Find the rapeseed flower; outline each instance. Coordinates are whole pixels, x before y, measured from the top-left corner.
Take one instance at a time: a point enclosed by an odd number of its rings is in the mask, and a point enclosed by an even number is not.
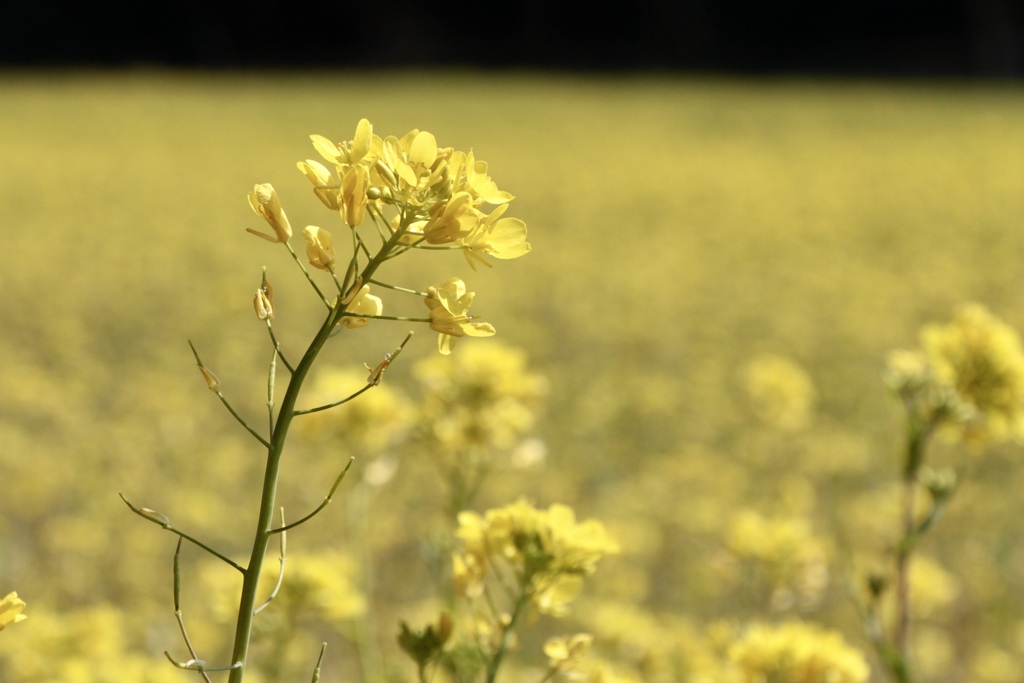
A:
[[[568,612],[568,605],[580,592],[583,578],[594,573],[598,562],[606,555],[619,552],[618,546],[599,521],[588,520],[578,524],[573,510],[565,505],[553,505],[541,511],[523,499],[506,507],[488,510],[483,516],[471,511],[459,512],[457,536],[462,548],[455,554],[454,571],[456,588],[464,595],[471,597],[482,594],[487,572],[494,562],[502,563],[511,569],[523,594],[539,612],[560,617]]]
[[[17,592],[11,592],[4,597],[0,602],[0,630],[3,630],[8,625],[22,621],[28,617],[22,613],[26,605],[26,603],[18,597]]]
[[[476,293],[467,292],[464,282],[458,278],[453,278],[438,286],[429,288],[428,295],[424,300],[430,315],[430,328],[439,333],[439,350],[444,355],[448,355],[454,347],[456,338],[464,336],[483,337],[493,336],[496,332],[491,324],[471,322],[473,318],[467,313]]]
[[[777,625],[759,624],[750,627],[742,637],[729,648],[728,654],[731,661],[739,667],[746,683],[763,683],[770,680],[774,683],[862,683],[868,679],[870,670],[863,653],[847,644],[839,633],[799,621],[789,621]]]
[[[331,236],[328,231],[318,227],[310,225],[303,230],[303,236],[307,243],[307,256],[311,266],[323,270],[331,270],[336,260],[336,255],[333,245]]]
[[[370,318],[381,315],[383,311],[383,302],[379,297],[369,294],[370,285],[363,285],[348,304],[345,304],[347,315],[340,318],[338,325],[354,329],[365,326],[369,322]]]
[[[254,212],[264,218],[273,230],[273,235],[269,235],[247,227],[247,232],[272,242],[287,242],[292,235],[292,230],[286,215],[282,207],[278,195],[270,183],[256,184],[248,196],[249,203]]]
[[[975,418],[964,423],[965,434],[968,438],[1001,441],[1024,436],[1024,352],[1017,332],[977,303],[961,307],[950,324],[927,326],[922,333],[922,346],[937,383],[955,390],[957,395],[975,414]]]

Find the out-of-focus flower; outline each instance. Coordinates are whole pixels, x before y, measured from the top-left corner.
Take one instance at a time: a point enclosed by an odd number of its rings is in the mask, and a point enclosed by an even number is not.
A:
[[[589,650],[595,637],[587,633],[579,633],[571,636],[560,636],[551,638],[546,641],[543,647],[544,654],[548,657],[550,668],[561,671],[570,671],[577,667],[579,663]]]
[[[346,621],[362,617],[366,612],[367,606],[366,599],[358,586],[357,565],[348,555],[333,550],[321,553],[289,555],[281,590],[275,599],[274,608],[281,610],[288,610],[297,615],[314,615],[333,622]],[[261,584],[273,586],[281,569],[278,563],[266,562],[261,575]]]
[[[451,616],[447,613],[442,613],[439,617],[436,625],[429,625],[421,630],[413,631],[404,621],[400,622],[400,632],[398,636],[398,642],[401,648],[415,661],[421,666],[442,652],[445,644],[451,636],[453,627]]]
[[[962,400],[976,411],[978,417],[967,425],[968,436],[999,441],[1024,436],[1024,354],[1019,337],[1015,331],[980,305],[971,304],[960,308],[950,324],[927,326],[922,333],[922,346],[930,364],[936,381],[955,390]]]
[[[971,443],[982,443],[1024,438],[1024,349],[1016,332],[979,304],[969,304],[959,309],[950,324],[925,326],[921,334],[921,351],[895,351],[890,355],[884,377],[886,384],[896,392],[918,422],[929,427],[938,427]]]
[[[330,233],[324,229],[310,225],[303,230],[303,236],[307,243],[307,256],[311,265],[316,268],[330,271],[336,261],[336,255]]]
[[[264,218],[274,231],[274,235],[269,235],[247,227],[247,232],[272,242],[287,242],[292,235],[292,230],[277,194],[270,183],[255,184],[255,188],[248,195],[249,203],[254,212]]]
[[[526,354],[521,350],[497,342],[470,346],[452,359],[433,356],[417,362],[413,372],[423,392],[422,421],[426,428],[424,434],[431,450],[454,454],[469,447],[506,451],[514,448],[534,428],[538,406],[548,387],[546,378],[530,370]]]
[[[439,350],[444,355],[448,355],[454,347],[456,338],[464,336],[483,337],[493,336],[496,332],[491,324],[470,322],[473,318],[467,314],[476,293],[467,292],[465,284],[460,278],[453,278],[438,286],[429,288],[428,295],[424,300],[431,319],[430,328],[439,333]]]
[[[828,583],[827,553],[824,541],[814,535],[807,520],[799,517],[768,519],[753,510],[742,510],[734,515],[726,535],[726,544],[739,559],[759,564],[759,572],[770,584],[772,606],[778,609],[788,609],[798,602],[805,607],[818,603]]]
[[[729,648],[729,659],[741,669],[745,683],[762,683],[769,681],[776,683],[862,683],[868,679],[870,670],[863,653],[847,644],[840,633],[799,621],[789,621],[777,625],[759,624],[750,627],[742,637]]]
[[[11,592],[4,597],[0,602],[0,630],[3,630],[8,625],[22,621],[28,617],[22,613],[26,605],[26,603],[18,597],[17,592]]]
[[[338,325],[354,329],[365,326],[369,321],[370,317],[358,317],[359,315],[368,316],[380,316],[383,311],[383,304],[381,299],[369,293],[370,285],[362,285],[351,302],[345,305],[347,313],[356,315],[347,315],[340,318]]]
[[[374,454],[385,452],[403,438],[415,418],[409,399],[391,384],[383,383],[337,409],[312,413],[296,426],[303,438],[338,442],[342,440],[355,452]],[[365,387],[367,382],[364,372],[352,369],[347,370],[323,365],[316,373],[305,399],[312,406],[330,404],[354,393]]]
[[[455,555],[456,587],[464,596],[480,595],[488,566],[495,562],[505,563],[511,568],[521,589],[539,612],[559,616],[567,613],[569,604],[579,593],[584,577],[593,574],[600,559],[609,554],[618,552],[618,546],[600,522],[591,519],[578,524],[573,509],[563,505],[552,505],[548,510],[539,510],[523,499],[511,505],[487,511],[483,516],[471,511],[464,511],[458,515],[459,526],[456,535],[461,540],[461,548]]]
[[[801,367],[789,359],[775,355],[763,355],[751,361],[743,370],[742,377],[743,387],[755,416],[766,425],[787,431],[794,431],[806,426],[810,422],[815,399],[815,390],[811,379]]]

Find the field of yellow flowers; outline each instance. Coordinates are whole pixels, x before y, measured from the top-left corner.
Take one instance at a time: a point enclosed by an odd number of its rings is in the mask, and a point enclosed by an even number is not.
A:
[[[274,286],[275,328],[284,345],[310,337],[322,312],[287,254],[245,233],[266,227],[245,202],[255,183],[272,182],[297,232],[324,214],[296,162],[315,156],[309,134],[345,141],[364,116],[383,134],[429,129],[441,144],[475,151],[528,227],[531,254],[474,272],[459,253],[403,262],[403,280],[466,278],[477,293],[473,309],[498,330],[494,339],[462,339],[450,357],[438,356],[434,333],[421,328],[365,400],[311,416],[298,430],[279,494],[292,520],[319,505],[350,457],[357,459],[331,504],[312,522],[288,534],[287,570],[280,597],[255,626],[260,682],[307,680],[322,641],[328,643],[320,681],[412,681],[417,668],[396,643],[400,620],[420,630],[456,599],[447,580],[454,533],[469,544],[522,501],[600,521],[614,542],[567,615],[542,615],[510,650],[506,680],[540,680],[573,667],[578,649],[602,663],[589,680],[754,683],[783,640],[831,656],[832,674],[788,671],[784,683],[888,680],[863,624],[868,577],[885,571],[900,534],[900,473],[906,415],[883,377],[890,351],[918,347],[922,326],[946,323],[962,305],[976,302],[1013,328],[1024,331],[1024,90],[1006,85],[769,81],[661,77],[615,78],[465,73],[171,74],[166,73],[0,73],[0,191],[5,226],[0,271],[0,596],[16,590],[28,618],[0,630],[0,679],[12,683],[160,682],[199,678],[166,662],[186,659],[171,597],[176,538],[132,514],[117,494],[168,515],[176,525],[241,558],[259,497],[263,457],[195,371],[192,341],[244,419],[264,424],[271,348],[251,303],[264,267]],[[912,571],[914,681],[1013,683],[1024,655],[1023,447],[1011,440],[971,443],[937,437],[931,457],[961,480],[946,514],[916,550]],[[180,553],[181,605],[193,641],[215,662],[226,658],[237,600],[231,571],[191,545]],[[358,389],[367,371],[410,330],[408,323],[379,320],[327,350],[310,383],[311,396]]]

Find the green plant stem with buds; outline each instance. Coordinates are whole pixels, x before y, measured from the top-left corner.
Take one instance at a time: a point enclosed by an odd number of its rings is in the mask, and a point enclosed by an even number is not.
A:
[[[243,683],[257,601],[257,590],[264,560],[275,529],[273,523],[281,461],[292,420],[299,412],[296,406],[302,386],[321,350],[338,328],[338,324],[347,311],[338,298],[301,359],[295,366],[279,408],[267,448],[267,457],[263,482],[259,514],[248,564],[243,572],[244,578],[238,613],[231,661],[236,664],[229,675],[229,683]],[[404,231],[399,230],[386,242],[360,273],[361,281],[368,281],[376,270],[387,260]],[[347,282],[338,289],[350,288],[352,283]]]

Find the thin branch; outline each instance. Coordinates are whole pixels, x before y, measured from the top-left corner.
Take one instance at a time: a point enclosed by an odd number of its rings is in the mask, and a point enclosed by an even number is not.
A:
[[[270,448],[270,443],[250,426],[234,409],[221,392],[219,383],[202,362],[196,349],[193,343],[189,340],[189,345],[196,359],[198,367],[207,381],[210,388],[217,396],[232,415],[244,428],[266,448]]]
[[[276,369],[276,362],[278,355],[276,349],[270,362],[268,374],[268,392],[267,396],[268,420],[268,428],[271,438],[273,437],[274,421],[275,391]]]
[[[279,561],[280,559],[280,568],[278,577],[274,588],[269,596],[263,604],[254,610],[254,614],[257,614],[264,610],[276,597],[282,585],[286,561],[286,534],[283,530],[281,535]],[[282,528],[287,529],[284,525],[284,510],[282,506],[280,510]]]
[[[213,667],[207,666],[205,660],[191,659],[185,662],[177,662],[166,650],[164,653],[167,659],[175,666],[182,669],[200,672],[200,673],[220,671],[229,671],[241,668],[242,664],[240,661],[230,665]]]
[[[272,326],[270,319],[269,318],[265,321],[276,352],[290,373],[294,373],[294,367],[291,365],[282,352],[280,343],[277,338]]]
[[[307,515],[299,520],[289,525],[284,525],[282,516],[282,526],[278,528],[270,530],[269,534],[279,533],[283,533],[308,521],[324,509],[330,503],[340,484],[345,477],[354,462],[354,458],[350,458],[348,463],[336,479],[327,495],[320,505]]]
[[[130,502],[121,492],[117,493],[125,503],[133,512],[147,520],[190,542],[225,562],[244,574],[246,570],[237,563],[209,546],[186,533],[173,527],[168,517],[152,509],[139,507]]]
[[[299,410],[294,410],[294,415],[301,415],[314,413],[329,409],[343,404],[352,400],[368,390],[374,387],[373,383],[368,383],[358,391],[347,397],[338,401],[311,409]]]
[[[425,297],[429,296],[429,293],[390,284],[374,279],[370,279],[368,282],[375,285],[397,291],[412,294],[421,297]]]
[[[312,277],[295,252],[290,243],[284,242],[287,249],[296,263],[304,273],[308,281],[328,309],[330,311],[333,307],[315,282]]]
[[[321,647],[320,653],[312,676],[311,683],[318,683],[320,676],[321,668],[327,645],[325,641]]]
[[[180,570],[179,563],[180,555],[183,539],[179,536],[173,560],[173,589],[174,613],[185,644],[191,657],[191,661],[200,661],[188,635],[184,622],[183,615],[180,605]],[[207,683],[212,683],[210,677],[203,671],[198,671]]]

